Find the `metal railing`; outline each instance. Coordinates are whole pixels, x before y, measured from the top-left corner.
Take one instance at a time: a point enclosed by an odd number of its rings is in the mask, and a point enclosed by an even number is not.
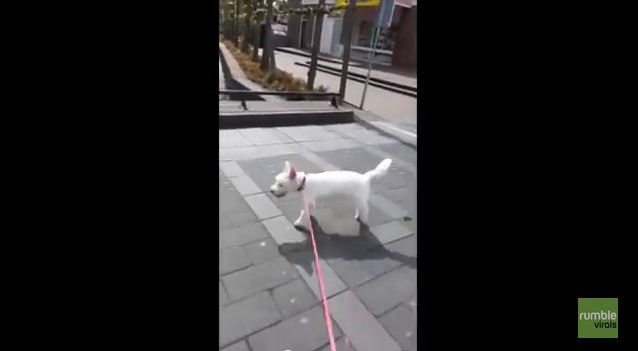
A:
[[[321,92],[310,92],[306,91],[298,92],[272,91],[261,91],[239,90],[219,90],[219,95],[225,95],[241,101],[241,105],[244,110],[247,110],[246,102],[246,98],[262,95],[284,96],[293,97],[309,97],[318,98],[324,100],[330,100],[332,107],[339,108],[339,93]]]

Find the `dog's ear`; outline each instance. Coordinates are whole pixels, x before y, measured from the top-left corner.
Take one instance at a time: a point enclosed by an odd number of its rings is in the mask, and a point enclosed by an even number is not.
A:
[[[288,172],[290,170],[291,166],[289,161],[285,161],[284,172]]]
[[[296,171],[294,167],[295,166],[291,166],[289,172],[289,178],[291,179],[295,179],[297,174],[296,175]]]

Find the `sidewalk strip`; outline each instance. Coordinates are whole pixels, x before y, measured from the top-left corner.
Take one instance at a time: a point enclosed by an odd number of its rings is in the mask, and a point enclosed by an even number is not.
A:
[[[401,349],[397,342],[392,338],[380,323],[365,307],[352,291],[348,290],[330,299],[330,303],[333,307],[332,312],[333,317],[345,335],[350,339],[352,344],[357,350],[376,351],[400,351]]]

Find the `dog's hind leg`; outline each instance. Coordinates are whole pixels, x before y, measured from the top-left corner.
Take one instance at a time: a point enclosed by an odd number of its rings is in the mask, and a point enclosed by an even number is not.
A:
[[[357,201],[355,219],[360,221],[367,224],[369,208],[368,206],[367,199],[358,199]]]

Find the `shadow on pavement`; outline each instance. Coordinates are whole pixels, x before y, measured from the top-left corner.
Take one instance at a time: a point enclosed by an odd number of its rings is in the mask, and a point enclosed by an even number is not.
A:
[[[369,227],[365,223],[360,223],[360,231],[358,236],[348,235],[344,235],[337,233],[326,233],[319,224],[315,217],[311,216],[318,251],[321,258],[329,260],[335,258],[346,260],[371,260],[388,258],[410,267],[416,268],[417,258],[386,249],[369,230]],[[287,243],[280,245],[279,250],[291,263],[301,265],[309,275],[314,270],[314,257],[312,253],[312,245],[309,239],[311,234],[306,227],[297,227],[297,229],[306,233],[306,240],[298,243]]]

